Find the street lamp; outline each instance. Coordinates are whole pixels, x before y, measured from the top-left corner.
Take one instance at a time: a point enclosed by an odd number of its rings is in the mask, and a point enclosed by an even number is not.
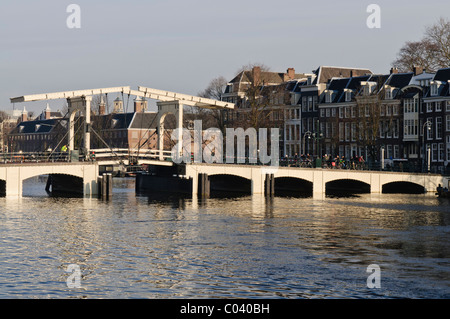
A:
[[[427,126],[428,131],[431,131],[431,127],[432,123],[430,121],[426,121],[423,125],[422,130],[422,140],[423,148],[422,165],[422,172],[425,168],[425,158],[426,154],[425,139],[425,126]],[[428,169],[429,171],[429,168]]]
[[[311,138],[312,134],[310,131],[308,131],[304,133],[303,138],[302,144],[303,144],[302,148],[302,152],[303,154],[307,153],[305,151],[305,139],[307,135],[309,139]]]

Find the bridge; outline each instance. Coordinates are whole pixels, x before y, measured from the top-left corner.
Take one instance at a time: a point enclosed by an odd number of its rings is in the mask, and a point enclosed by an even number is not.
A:
[[[283,192],[308,194],[315,198],[321,199],[327,194],[346,190],[352,193],[370,193],[374,194],[389,193],[423,193],[434,194],[439,184],[445,187],[449,187],[450,177],[436,174],[352,170],[319,168],[276,167],[252,165],[190,163],[181,166],[169,173],[164,174],[142,174],[136,182],[137,191],[150,191],[163,190],[164,186],[159,175],[164,179],[169,179],[167,190],[175,190],[201,196],[208,195],[216,191],[237,192],[251,194],[264,194],[268,196]],[[152,183],[158,184],[158,189],[152,187]],[[172,174],[178,172],[178,177],[172,177]]]
[[[96,195],[99,191],[98,179],[100,166],[121,164],[132,159],[142,164],[148,164],[162,166],[172,166],[172,163],[166,160],[171,158],[171,152],[164,151],[164,119],[169,114],[174,114],[178,128],[183,128],[183,109],[184,105],[200,108],[217,109],[234,108],[234,104],[206,98],[138,86],[138,90],[133,90],[128,86],[117,87],[68,91],[27,95],[11,98],[11,103],[19,103],[51,100],[66,99],[68,106],[68,153],[55,153],[54,151],[49,154],[43,152],[31,154],[18,153],[14,154],[9,153],[3,154],[0,158],[3,162],[0,166],[0,192],[8,196],[22,196],[22,182],[28,178],[40,175],[49,175],[49,181],[47,187],[63,191],[68,190],[72,187],[76,188],[76,192],[86,195]],[[106,149],[91,150],[91,133],[95,132],[91,124],[91,103],[93,95],[115,93],[113,92],[157,100],[158,111],[157,117],[158,146],[156,150],[113,149],[108,144]],[[80,150],[75,150],[75,114],[83,114],[83,145]],[[182,130],[179,130],[178,139],[182,139]],[[180,142],[177,150],[181,153],[181,144]],[[81,159],[75,154],[79,153],[83,155]],[[95,153],[95,159],[91,158]]]

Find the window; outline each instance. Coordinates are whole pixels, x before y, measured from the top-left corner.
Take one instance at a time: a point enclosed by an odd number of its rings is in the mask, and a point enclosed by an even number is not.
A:
[[[340,141],[344,141],[344,123],[340,122],[342,123],[339,123],[339,139]]]
[[[449,132],[450,130],[450,115],[447,115],[446,118],[446,131]]]
[[[442,102],[436,102],[436,112],[438,112],[442,111]]]
[[[352,141],[356,141],[357,129],[357,127],[356,123],[352,123],[351,126],[351,139]]]
[[[442,162],[443,161],[444,161],[445,154],[444,147],[444,143],[439,143],[438,146],[438,161]]]
[[[399,136],[400,121],[398,119],[394,121],[393,132],[393,136],[394,138],[398,138]]]
[[[350,91],[346,91],[345,94],[345,101],[351,101],[352,92]]]
[[[380,138],[384,138],[385,136],[385,130],[384,121],[380,121],[379,125],[380,137]]]
[[[345,107],[345,118],[349,118],[350,116],[350,107],[346,106],[348,107]]]
[[[339,118],[343,118],[344,116],[344,108],[343,107],[339,107]]]
[[[332,97],[332,92],[330,91],[326,91],[325,96],[325,102],[327,103],[331,103]]]
[[[327,108],[326,111],[326,117],[330,117],[330,108]]]
[[[391,113],[392,107],[393,106],[387,105],[386,108],[386,116],[391,116],[392,112]]]
[[[350,141],[351,135],[350,124],[351,123],[347,122],[345,124],[345,139],[346,141]]]
[[[313,102],[313,99],[311,95],[309,98],[308,96],[308,112],[311,112],[313,109],[313,104],[312,106]]]
[[[380,116],[384,116],[385,114],[385,105],[381,105],[380,108]]]
[[[432,161],[435,162],[437,161],[438,155],[438,150],[437,145],[438,144],[434,143],[433,142],[431,151],[432,157]]]
[[[400,150],[399,145],[394,145],[393,152],[394,152],[393,154],[393,158],[397,159],[400,158]]]
[[[332,108],[331,113],[332,113],[332,117],[335,117],[336,115],[336,108]]]
[[[430,140],[431,140],[433,135],[433,131],[432,129],[428,129],[426,126],[425,128],[427,132],[427,139]],[[427,120],[430,124],[431,122],[430,126],[432,127],[432,122],[433,124],[432,119],[433,118],[428,118]]]
[[[385,150],[387,150],[386,154],[388,159],[392,158],[393,156],[392,149],[392,145],[387,145],[387,149]]]
[[[313,111],[317,111],[318,109],[318,96],[314,96],[313,99]]]
[[[387,88],[385,92],[385,99],[388,100],[392,99],[392,90],[391,88]]]
[[[389,138],[393,137],[392,136],[392,128],[390,124],[389,126],[389,121],[386,121],[385,124],[386,137]]]
[[[370,87],[369,85],[365,85],[364,88],[364,95],[367,96],[370,94]]]
[[[323,109],[320,109],[320,117],[325,117],[325,109],[321,108]]]
[[[446,102],[446,111],[449,112],[450,112],[450,100]]]
[[[398,105],[394,105],[393,108],[393,115],[398,115]]]
[[[427,103],[426,104],[426,110],[428,113],[433,111],[433,103],[429,102]]]
[[[368,105],[366,105],[365,108],[365,117],[369,117],[370,113],[370,109]]]
[[[436,139],[442,139],[442,117],[437,117],[436,120]]]
[[[438,95],[438,89],[437,84],[432,84],[431,87],[431,96],[435,96]]]
[[[302,97],[302,112],[307,112],[307,99],[306,97]]]
[[[445,145],[447,145],[446,150],[447,148],[447,161],[450,161],[450,135],[448,135],[446,139],[447,144]]]
[[[356,117],[356,106],[352,106],[351,109],[351,117],[354,118]]]

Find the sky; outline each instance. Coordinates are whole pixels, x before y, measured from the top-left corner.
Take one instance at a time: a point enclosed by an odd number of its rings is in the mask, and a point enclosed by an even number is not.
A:
[[[434,23],[441,17],[450,18],[450,1],[446,0],[369,0],[312,1],[294,0],[229,0],[225,1],[207,0],[138,0],[80,1],[43,0],[37,1],[1,0],[0,8],[0,110],[24,109],[38,113],[45,109],[46,101],[11,104],[9,98],[23,95],[108,87],[129,86],[135,89],[140,86],[194,95],[205,88],[214,77],[223,76],[231,81],[239,68],[250,63],[264,63],[271,71],[284,72],[292,66],[299,73],[310,73],[320,65],[367,68],[376,73],[388,73],[399,50],[406,41],[421,40],[426,27]],[[380,9],[380,28],[369,28],[366,21],[373,12],[366,12],[369,4],[377,4]],[[67,20],[73,21],[73,12],[66,10],[71,3],[80,7],[80,28],[68,28]],[[48,101],[52,110],[61,109],[63,101]]]

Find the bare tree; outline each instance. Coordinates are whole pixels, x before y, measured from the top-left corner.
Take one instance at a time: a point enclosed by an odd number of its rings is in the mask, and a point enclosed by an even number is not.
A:
[[[219,76],[210,81],[210,82],[206,88],[202,91],[198,93],[198,96],[212,99],[221,100],[225,89],[227,84],[227,80],[223,76]]]
[[[426,28],[426,39],[431,42],[433,46],[435,46],[438,51],[438,55],[436,57],[437,63],[440,68],[449,67],[450,65],[450,20],[442,17],[433,25]]]
[[[249,63],[240,67],[236,73],[237,74],[238,74],[244,71],[250,71],[255,67],[259,67],[262,72],[268,72],[270,71],[270,67],[262,63],[256,63],[253,62]]]
[[[424,38],[423,40],[414,42],[406,42],[399,52],[397,58],[393,63],[393,66],[397,68],[401,72],[411,72],[415,66],[420,66],[429,71],[434,71],[439,69],[439,64],[437,60],[439,54],[438,49],[434,44]]]
[[[398,68],[400,72],[407,72],[412,71],[414,66],[421,66],[429,71],[435,71],[440,68],[447,68],[450,64],[450,20],[441,17],[435,24],[427,27],[423,38],[419,41],[407,41],[400,50],[395,61],[391,64],[395,67]]]
[[[95,95],[92,97],[91,106],[91,112],[93,112],[95,114],[99,114],[100,109],[99,107],[102,102],[102,99],[105,106],[105,110],[103,110],[107,113],[109,113],[110,106],[110,102],[107,95],[98,94],[100,95]]]
[[[225,129],[224,122],[223,110],[212,110],[200,108],[196,108],[192,107],[190,110],[191,113],[196,115],[200,119],[204,122],[210,123],[207,126],[213,126],[219,128],[223,133]],[[198,93],[198,96],[218,100],[222,100],[222,96],[224,92],[228,82],[223,76],[219,76],[210,81],[207,87],[202,91]]]

